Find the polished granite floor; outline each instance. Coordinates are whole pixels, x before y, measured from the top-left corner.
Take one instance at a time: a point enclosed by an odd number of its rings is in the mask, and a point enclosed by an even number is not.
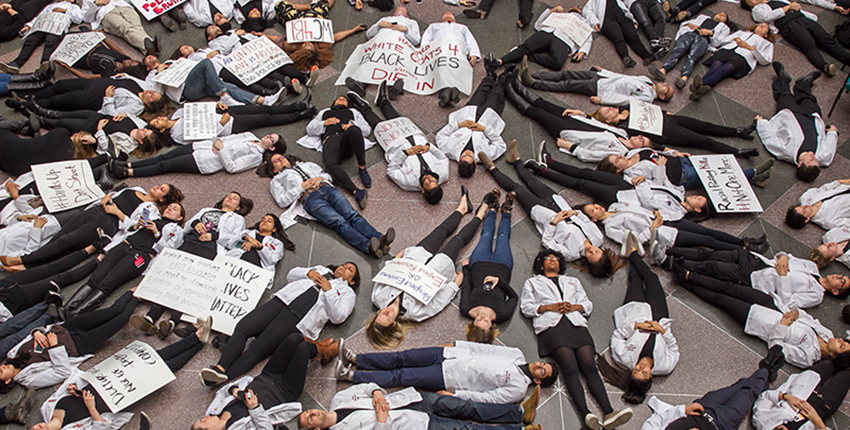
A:
[[[672,404],[688,403],[707,391],[723,387],[751,373],[766,350],[765,343],[745,335],[731,318],[702,302],[672,281],[669,275],[655,268],[665,287],[682,358],[671,376],[656,378],[650,393]],[[380,231],[394,226],[398,233],[394,252],[415,243],[451,212],[457,203],[461,184],[467,186],[476,202],[496,183],[480,170],[470,179],[459,179],[453,166],[442,204],[428,207],[416,193],[401,192],[385,175],[386,164],[378,147],[366,153],[373,181],[368,209],[362,212]],[[285,274],[291,267],[354,261],[360,266],[363,281],[353,314],[342,325],[327,325],[321,337],[346,337],[356,352],[371,351],[361,329],[372,310],[370,280],[383,263],[363,256],[322,225],[313,224],[292,226],[287,233],[297,245],[296,252],[288,252],[278,267],[274,291],[283,286]],[[792,166],[779,162],[767,188],[755,190],[766,212],[756,215],[725,216],[705,223],[736,235],[758,236],[766,232],[771,242],[771,253],[783,250],[804,258],[811,246],[819,243],[822,231],[811,225],[800,231],[789,231],[782,222],[783,212],[807,187],[795,182]],[[680,92],[664,109],[731,126],[748,125],[756,114],[772,116],[775,105],[769,88],[773,73],[769,67],[759,67],[752,75],[739,81],[726,81],[698,102],[689,102],[686,92]],[[217,360],[219,352],[207,345],[179,374],[176,381],[129,409],[148,412],[155,428],[185,428],[202,415],[214,393],[200,384],[196,372]],[[148,186],[162,182],[174,183],[187,194],[186,207],[189,214],[212,203],[228,191],[237,190],[257,203],[247,219],[251,225],[266,213],[281,213],[267,192],[268,179],[258,178],[252,171],[234,175],[223,173],[203,177],[179,174],[128,181],[133,185]],[[568,273],[581,279],[596,308],[588,323],[599,353],[605,353],[613,328],[612,311],[621,304],[628,270],[621,270],[612,279],[598,280],[571,269]],[[484,51],[501,55],[530,35],[532,30],[515,28],[517,6],[513,1],[501,0],[485,21],[471,20],[459,14],[458,22],[469,25]],[[443,344],[465,336],[456,302],[411,332],[404,348]],[[512,249],[515,261],[513,285],[517,290],[531,273],[530,262],[539,249],[539,235],[520,208],[513,217]],[[536,420],[546,429],[580,429],[581,424],[561,381],[544,391]],[[444,125],[450,110],[438,108],[436,97],[404,95],[394,104],[402,114],[410,116],[431,138]],[[320,82],[314,88],[314,102],[320,109],[348,90],[333,85],[350,51],[366,37],[358,34],[334,46],[336,61],[322,71]],[[305,408],[326,408],[334,393],[348,385],[335,382],[331,367],[312,363],[309,368],[306,389],[300,400]],[[543,129],[508,106],[503,114],[506,140],[518,139],[521,152],[528,156],[534,143],[544,139],[553,143]],[[538,359],[531,321],[518,314],[500,327],[499,343],[521,348],[529,361]],[[588,59],[579,64],[567,63],[566,68],[585,69],[595,64],[618,72],[625,71],[610,42],[597,36]],[[382,14],[368,6],[359,12],[341,0],[330,12],[337,30],[375,22]],[[170,33],[158,23],[145,23],[145,28],[162,39],[165,56],[185,42],[200,47],[204,42],[202,31],[196,28]],[[407,8],[423,30],[446,10],[460,14],[462,9],[436,0],[425,0],[423,4],[410,3]],[[82,368],[87,368],[135,339],[144,339],[157,348],[177,339],[173,336],[165,342],[142,336],[128,325]],[[784,62],[794,78],[813,69],[800,52],[780,38],[776,45],[776,58]],[[811,312],[839,336],[850,328],[840,320],[841,301],[828,298]],[[839,154],[814,185],[844,177],[850,172],[850,147],[841,136]],[[289,151],[305,159],[320,162],[320,155],[294,144],[303,133],[306,121],[275,129],[289,142]],[[838,76],[818,80],[813,91],[826,112],[847,75],[842,71]],[[740,28],[752,25],[751,16],[737,5],[723,2],[710,6],[710,12],[725,11]],[[850,132],[850,97],[844,96],[829,123],[837,125],[842,133]],[[547,99],[581,109],[593,109],[584,96],[545,93]],[[850,428],[850,399],[826,424],[834,430]],[[803,9],[817,13],[823,26],[829,31],[844,17],[806,4]],[[646,404],[634,407],[636,417],[622,429],[636,430],[651,413]],[[0,61],[10,61],[21,46],[20,40],[0,45]],[[578,0],[560,1],[534,2],[535,17],[548,6],[580,4]],[[759,140],[721,139],[737,146],[760,148]],[[570,190],[562,193],[571,204],[587,201],[586,197]],[[620,391],[608,385],[609,396],[617,409],[622,406]],[[0,403],[17,400],[23,392],[18,388],[0,398]],[[40,50],[22,70],[27,72],[37,67]],[[765,160],[763,149],[761,156],[741,163],[745,168]],[[846,268],[832,265],[824,273],[848,273]],[[475,66],[475,84],[484,76],[483,65]],[[787,366],[776,385],[798,369]],[[496,163],[511,177],[516,175],[501,159]],[[0,105],[0,114],[9,118],[18,115]],[[50,389],[37,392],[40,402],[49,397]],[[28,419],[30,425],[41,421],[35,410]],[[562,154],[555,157],[572,164],[581,163]],[[638,65],[628,73],[646,73],[645,67]],[[673,37],[677,27],[667,25],[666,34]],[[140,55],[117,39],[134,58]],[[344,167],[354,173],[354,163],[350,161]],[[137,415],[127,428],[138,427]],[[472,244],[462,251],[466,257],[472,251]],[[78,286],[72,286],[66,293],[68,297]],[[57,77],[70,77],[64,70]],[[670,83],[679,71],[670,74]],[[136,312],[145,312],[144,304]]]

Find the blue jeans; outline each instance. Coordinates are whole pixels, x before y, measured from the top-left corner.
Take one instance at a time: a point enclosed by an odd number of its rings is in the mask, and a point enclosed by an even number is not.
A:
[[[28,336],[33,329],[51,324],[53,319],[47,312],[47,304],[42,302],[15,315],[0,325],[0,356],[5,357],[9,350],[10,350]]]
[[[493,243],[493,239],[495,228],[496,211],[490,210],[484,221],[479,241],[472,253],[469,259],[470,265],[480,261],[489,261],[507,266],[511,270],[513,266],[513,259],[510,245],[511,219],[510,212],[504,213],[499,224],[498,234],[496,238],[495,248],[491,250]]]
[[[674,68],[681,56],[687,53],[687,57],[682,70],[682,76],[689,76],[693,70],[695,64],[703,54],[707,51],[709,43],[709,38],[704,36],[700,36],[697,32],[693,31],[684,34],[676,40],[674,48],[662,67],[668,72]]]
[[[442,347],[430,347],[394,352],[357,354],[357,370],[354,374],[353,379],[354,384],[373,382],[384,388],[411,386],[431,391],[445,390],[445,385],[442,370],[442,364],[444,360]]]
[[[452,396],[447,396],[426,392],[422,392],[422,402],[410,404],[405,409],[420,411],[429,414],[429,430],[476,429],[521,429],[522,417],[522,411],[521,407],[514,405],[490,404],[478,403]],[[516,424],[512,426],[481,426],[475,423]],[[474,422],[460,422],[468,420]]]
[[[683,186],[687,190],[699,189],[702,185],[698,175],[695,170],[689,158],[687,157],[681,157],[682,173],[681,179],[679,185]]]
[[[234,84],[224,83],[218,75],[212,62],[208,59],[204,59],[199,63],[190,71],[184,84],[182,95],[187,101],[193,101],[201,99],[205,97],[219,97],[225,92],[229,93],[233,99],[246,104],[252,104],[256,96],[238,88]]]
[[[362,252],[369,254],[369,242],[372,237],[380,238],[381,234],[364,218],[355,210],[351,206],[347,199],[333,186],[326,184],[309,194],[302,202],[305,210],[311,215],[316,218],[326,226],[332,229],[347,242]]]

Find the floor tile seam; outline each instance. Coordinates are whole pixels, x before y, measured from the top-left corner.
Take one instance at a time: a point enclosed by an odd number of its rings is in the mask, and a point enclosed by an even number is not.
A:
[[[311,227],[311,238],[310,249],[307,262],[307,267],[312,267],[312,259],[315,241],[316,229]]]
[[[727,332],[724,328],[718,325],[703,315],[695,309],[677,297],[671,297],[689,310],[693,312],[709,324],[719,330],[728,337],[732,339],[757,356],[761,355],[751,347],[740,340],[731,333]]]
[[[560,395],[564,393],[563,392],[559,392],[558,396],[557,394],[559,405],[559,411],[561,419],[561,429],[563,430],[567,430],[565,429],[564,408],[563,395]]]
[[[719,105],[716,95],[712,92],[711,94],[714,104],[717,108],[718,113],[721,119],[722,125],[726,126],[728,125],[723,114],[723,111]]]

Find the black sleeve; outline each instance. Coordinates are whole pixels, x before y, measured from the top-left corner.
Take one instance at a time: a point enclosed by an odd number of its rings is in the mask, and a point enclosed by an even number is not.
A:
[[[25,23],[20,12],[14,16],[12,16],[5,12],[1,12],[0,15],[0,41],[10,41],[19,37],[19,33]]]
[[[474,307],[471,300],[472,288],[470,265],[462,266],[463,280],[460,286],[461,297],[460,302],[460,312],[463,317],[469,317],[469,311]]]
[[[511,285],[506,282],[500,282],[499,285],[506,295],[508,299],[506,302],[502,312],[497,312],[497,322],[502,322],[510,318],[513,314],[515,310],[518,303],[518,296],[516,292]]]

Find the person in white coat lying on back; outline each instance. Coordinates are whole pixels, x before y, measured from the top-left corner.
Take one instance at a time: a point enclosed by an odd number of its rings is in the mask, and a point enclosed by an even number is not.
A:
[[[842,179],[828,183],[816,188],[812,188],[803,193],[799,199],[798,204],[788,208],[785,221],[786,225],[795,229],[802,229],[807,223],[812,222],[827,230],[844,226],[850,226],[850,179]]]
[[[126,412],[112,413],[97,392],[92,389],[87,381],[82,378],[84,372],[76,369],[62,384],[42,405],[40,411],[43,422],[33,426],[31,430],[117,430],[131,420],[133,416],[133,412]]]
[[[274,214],[266,213],[259,222],[241,233],[242,238],[241,245],[227,251],[226,255],[244,260],[270,271],[274,272],[276,264],[283,258],[285,250],[294,251],[295,245],[287,236],[279,219]]]
[[[808,259],[816,263],[819,268],[823,269],[833,261],[838,261],[850,268],[850,225],[832,228],[825,233],[822,240],[823,244],[816,247],[809,254]]]
[[[32,194],[20,195],[18,183],[8,180],[5,184],[5,188],[11,199],[0,211],[0,222],[4,227],[0,232],[0,255],[16,257],[33,252],[49,241],[61,228],[60,222],[55,216],[44,213],[42,207],[35,208],[29,204],[39,196]]]
[[[204,28],[210,25],[221,25],[226,23],[234,17],[235,5],[235,0],[188,0],[182,7],[188,21],[200,28]],[[213,13],[213,6],[218,13]]]

